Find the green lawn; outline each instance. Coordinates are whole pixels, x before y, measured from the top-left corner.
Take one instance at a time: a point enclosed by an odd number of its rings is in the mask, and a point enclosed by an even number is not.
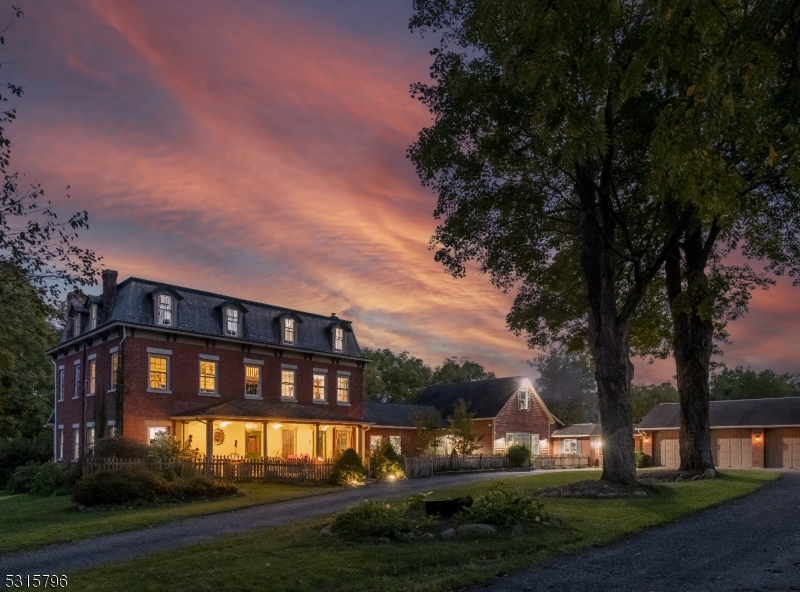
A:
[[[337,491],[339,487],[325,486],[307,486],[260,483],[242,483],[237,485],[244,495],[222,500],[175,505],[106,510],[76,510],[69,496],[63,496],[42,498],[25,495],[10,495],[0,492],[0,554],[32,547],[36,547],[116,532],[144,528],[177,519],[223,512],[247,507]]]
[[[89,592],[113,589],[117,591],[193,590],[238,591],[256,590],[314,592],[322,590],[383,591],[448,591],[489,581],[496,576],[527,567],[549,557],[589,547],[603,545],[646,528],[662,524],[749,493],[778,477],[775,473],[760,471],[730,471],[713,480],[693,481],[660,485],[648,498],[580,499],[547,498],[544,505],[551,516],[550,527],[538,526],[525,536],[466,541],[418,541],[388,545],[345,543],[323,537],[318,532],[331,518],[310,520],[289,526],[264,529],[256,533],[221,538],[214,542],[163,553],[125,563],[70,575],[70,585]],[[566,472],[503,480],[507,486],[537,488],[582,480],[600,473]],[[440,494],[477,494],[491,486],[488,482],[436,492]]]

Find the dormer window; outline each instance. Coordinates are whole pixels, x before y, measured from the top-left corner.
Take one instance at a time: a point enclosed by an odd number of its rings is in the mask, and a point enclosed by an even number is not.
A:
[[[344,348],[344,330],[340,327],[336,327],[333,331],[333,347],[334,351],[341,352]]]
[[[231,307],[225,308],[225,320],[226,318],[225,331],[226,335],[233,336],[238,336],[240,329],[240,311]]]
[[[92,304],[90,308],[90,330],[93,330],[97,328],[98,318],[98,308],[96,304]]]
[[[81,322],[80,313],[76,312],[73,318],[73,337],[77,337],[80,333],[81,327]]]
[[[294,343],[295,333],[295,322],[293,318],[288,317],[284,319],[284,342],[290,344]]]
[[[156,324],[163,326],[173,326],[173,298],[167,294],[160,294],[157,298],[157,313]]]

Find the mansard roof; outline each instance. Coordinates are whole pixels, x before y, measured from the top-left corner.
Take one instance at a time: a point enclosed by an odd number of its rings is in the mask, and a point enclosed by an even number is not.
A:
[[[154,327],[154,329],[190,333],[222,339],[221,328],[220,307],[236,302],[244,311],[241,337],[235,339],[262,345],[288,347],[281,344],[279,323],[275,322],[279,316],[291,315],[301,321],[292,348],[362,358],[359,346],[353,333],[345,342],[345,352],[333,352],[327,328],[334,319],[330,317],[198,290],[132,277],[118,284],[112,311],[106,311],[103,324],[97,328],[115,323]],[[167,291],[176,296],[176,325],[169,328],[157,327],[155,323],[152,293]],[[61,340],[62,344],[72,340],[67,331],[63,331]],[[89,297],[99,302],[98,297]]]

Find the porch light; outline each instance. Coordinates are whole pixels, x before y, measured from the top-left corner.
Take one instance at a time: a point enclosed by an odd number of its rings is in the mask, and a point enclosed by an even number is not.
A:
[[[277,422],[272,424],[272,427],[277,430],[284,426],[283,425],[283,424],[279,422]]]
[[[596,440],[591,442],[591,447],[597,450],[601,449],[602,447],[602,441],[598,440]]]
[[[228,421],[223,421],[221,422],[220,423],[220,427],[223,428],[224,428],[230,425],[232,423]]]
[[[320,426],[320,430],[324,432],[328,430],[330,426],[326,424],[327,425],[322,425]]]

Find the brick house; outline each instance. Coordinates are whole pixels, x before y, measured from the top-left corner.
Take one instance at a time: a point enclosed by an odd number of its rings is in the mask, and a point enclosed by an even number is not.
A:
[[[147,443],[163,432],[185,441],[192,438],[192,445],[207,455],[237,455],[249,457],[329,458],[342,449],[353,448],[363,454],[365,424],[362,418],[362,373],[367,361],[361,354],[351,323],[332,315],[328,317],[137,278],[117,284],[117,273],[108,269],[102,273],[102,294],[83,297],[71,293],[68,298],[67,325],[57,346],[48,351],[55,364],[54,456],[67,463],[90,451],[96,438],[118,433]]]
[[[439,428],[447,428],[447,423],[435,407],[422,405],[382,403],[367,400],[363,404],[363,415],[364,421],[370,424],[366,436],[366,442],[367,450],[371,450],[386,441],[390,442],[397,454],[414,455],[418,452],[416,433],[420,415],[429,414]]]
[[[715,465],[719,468],[800,468],[800,397],[753,399],[710,402],[710,419],[711,449]],[[679,448],[680,410],[678,403],[663,403],[653,408],[637,426],[642,438],[642,449],[645,454],[651,455],[655,466],[677,467],[680,463]]]

